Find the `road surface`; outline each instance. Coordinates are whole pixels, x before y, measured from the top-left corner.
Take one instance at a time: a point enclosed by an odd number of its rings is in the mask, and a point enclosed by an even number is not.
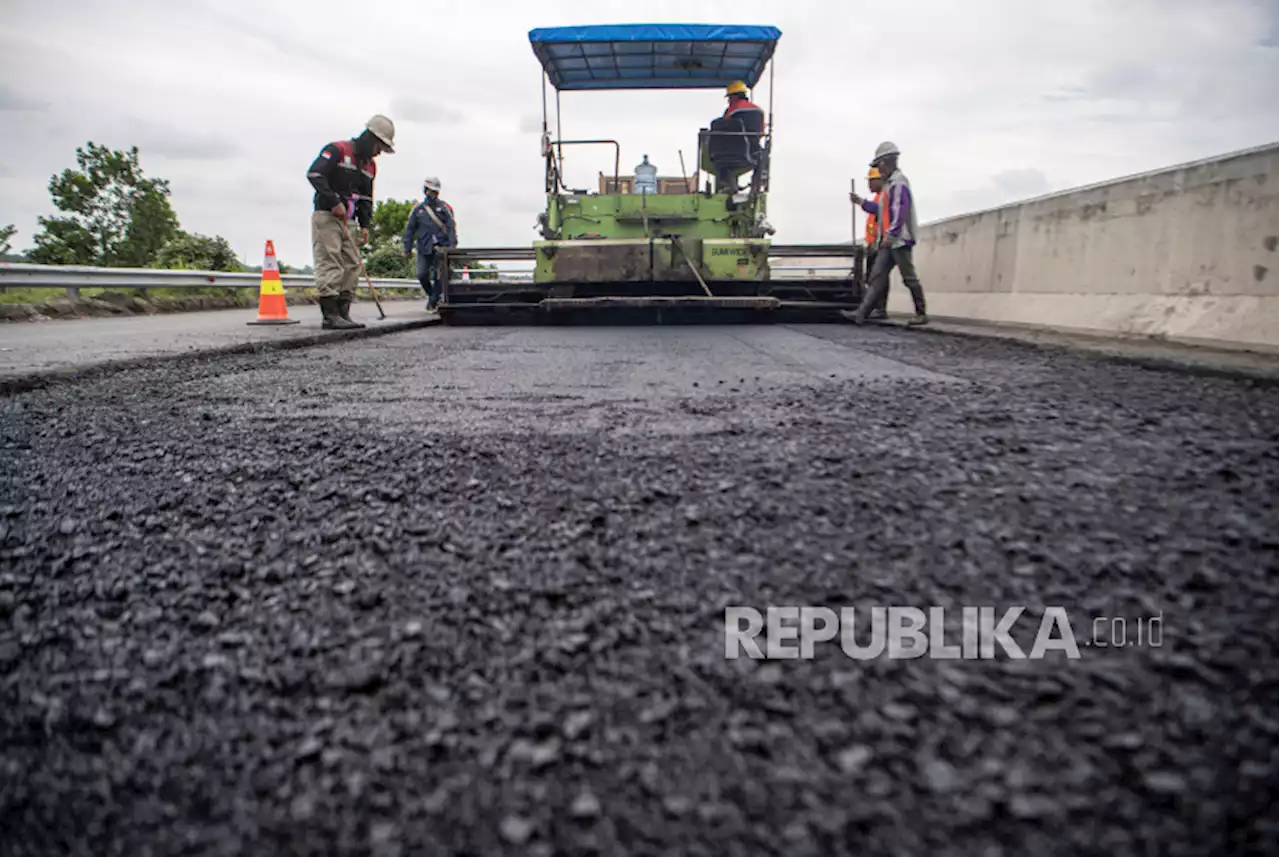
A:
[[[7,854],[982,854],[1274,854],[1277,848],[1277,395],[1275,383],[1168,373],[1018,345],[897,330],[776,326],[729,328],[436,328],[314,348],[145,368],[0,398],[0,807]],[[952,643],[964,606],[1026,607],[1012,635],[1026,653],[1050,607],[1066,608],[1080,658],[854,659],[828,641],[808,660],[725,659],[727,606],[944,607]]]
[[[314,305],[289,306],[289,316],[299,324],[261,326],[247,324],[257,318],[258,309],[239,309],[37,322],[12,322],[0,324],[0,378],[12,378],[33,373],[57,372],[121,361],[170,356],[257,343],[269,344],[294,339],[304,339],[321,333],[319,307]],[[352,318],[373,327],[427,319],[423,301],[383,300],[387,320],[379,319],[376,307],[366,300],[353,306]]]

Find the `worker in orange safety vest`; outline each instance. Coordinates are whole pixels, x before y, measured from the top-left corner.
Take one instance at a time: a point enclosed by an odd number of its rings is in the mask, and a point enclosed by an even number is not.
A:
[[[870,200],[864,199],[854,192],[850,194],[851,201],[861,207],[866,214],[865,234],[866,256],[865,270],[870,273],[873,269],[880,238],[887,226],[888,207],[885,203],[882,176],[877,168],[872,167],[867,174],[868,186],[873,196]],[[887,291],[869,314],[869,318],[887,318]]]

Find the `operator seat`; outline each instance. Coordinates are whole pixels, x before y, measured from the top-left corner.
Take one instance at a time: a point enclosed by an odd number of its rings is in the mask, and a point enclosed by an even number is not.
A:
[[[705,131],[709,164],[708,171],[717,177],[717,192],[736,193],[738,178],[755,168],[760,161],[762,147],[760,138],[764,131],[764,116],[762,110],[738,110],[726,117],[718,117],[710,123],[709,133]]]

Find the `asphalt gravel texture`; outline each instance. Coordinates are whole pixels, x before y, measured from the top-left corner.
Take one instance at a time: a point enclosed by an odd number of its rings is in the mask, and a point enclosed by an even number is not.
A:
[[[1277,387],[1272,383],[1153,370],[1006,343],[902,330],[778,326],[742,328],[433,329],[282,353],[160,365],[0,398],[0,852],[6,855],[523,854],[1231,855],[1277,853]],[[1080,657],[1049,650],[1042,658],[851,658],[836,640],[819,643],[810,659],[725,658],[725,609],[732,606],[943,607],[953,635],[965,606],[1025,607],[1012,636],[1026,653],[1051,607],[1066,609]],[[1115,639],[1111,618],[1125,619],[1126,645],[1090,645]]]

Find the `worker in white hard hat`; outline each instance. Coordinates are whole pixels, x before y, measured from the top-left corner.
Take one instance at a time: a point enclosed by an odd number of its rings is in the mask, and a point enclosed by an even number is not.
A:
[[[311,229],[312,237],[315,279],[325,329],[348,329],[365,327],[351,318],[350,309],[359,282],[360,262],[356,236],[350,231],[353,221],[358,225],[360,246],[368,242],[368,231],[373,212],[373,197],[377,155],[394,152],[394,125],[388,117],[379,114],[370,118],[361,134],[351,139],[335,141],[325,146],[310,167],[307,176],[315,191]]]
[[[878,170],[884,182],[883,206],[888,210],[879,238],[875,261],[869,280],[869,287],[854,317],[855,324],[865,322],[872,309],[877,307],[887,295],[891,271],[896,267],[912,297],[915,315],[908,323],[916,325],[928,323],[924,293],[914,265],[913,251],[919,232],[915,202],[909,181],[898,167],[899,149],[893,142],[885,142],[878,146],[870,166]]]
[[[418,256],[416,268],[417,277],[428,298],[427,309],[431,313],[437,309],[440,298],[442,274],[435,250],[439,247],[456,247],[458,238],[456,218],[452,207],[439,196],[442,187],[439,178],[430,175],[424,181],[423,188],[424,198],[413,209],[408,219],[403,237],[405,258],[409,258],[416,246]]]

